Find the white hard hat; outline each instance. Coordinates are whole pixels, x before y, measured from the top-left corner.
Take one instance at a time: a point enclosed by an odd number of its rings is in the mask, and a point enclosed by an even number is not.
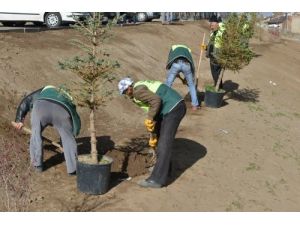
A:
[[[120,81],[118,84],[118,88],[121,95],[123,94],[125,90],[127,90],[129,86],[131,86],[134,82],[131,78],[127,77],[125,78],[124,78],[121,80]]]

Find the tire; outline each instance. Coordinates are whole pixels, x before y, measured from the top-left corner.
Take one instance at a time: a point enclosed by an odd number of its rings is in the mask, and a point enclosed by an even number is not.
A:
[[[136,14],[136,18],[137,22],[145,22],[149,19],[148,18],[147,14],[143,12],[140,12]]]
[[[45,20],[44,18],[45,23],[48,28],[56,28],[60,26],[61,26],[62,22],[61,15],[58,13],[52,12],[45,14]]]
[[[25,26],[26,22],[18,21],[19,22],[15,22],[15,26],[17,27],[21,27]]]
[[[4,26],[11,27],[15,25],[15,22],[11,21],[9,21],[3,22],[5,21],[1,22],[3,25]]]

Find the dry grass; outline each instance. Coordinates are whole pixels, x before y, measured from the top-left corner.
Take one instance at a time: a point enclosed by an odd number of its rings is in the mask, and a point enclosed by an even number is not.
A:
[[[0,166],[0,211],[27,211],[28,207],[30,203],[31,183],[31,175],[29,159],[29,153],[27,150],[28,147],[26,141],[25,136],[15,131],[11,126],[8,119],[3,117],[3,114],[1,114],[0,127],[0,157],[1,161]],[[8,94],[6,97],[7,102],[12,102],[7,98]],[[4,97],[1,99],[5,99]]]

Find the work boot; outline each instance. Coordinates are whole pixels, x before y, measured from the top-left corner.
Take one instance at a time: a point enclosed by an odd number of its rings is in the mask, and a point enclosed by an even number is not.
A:
[[[200,109],[200,107],[198,106],[192,106],[192,111],[196,111]]]
[[[76,171],[75,171],[71,173],[68,173],[69,176],[76,176]]]
[[[144,180],[142,180],[138,182],[138,185],[144,188],[161,188],[162,186],[162,185],[152,180],[148,179]]]
[[[43,166],[42,165],[40,166],[34,166],[34,169],[35,171],[40,173],[43,172]]]

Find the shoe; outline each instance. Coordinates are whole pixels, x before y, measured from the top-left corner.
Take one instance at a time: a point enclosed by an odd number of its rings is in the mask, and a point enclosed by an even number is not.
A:
[[[201,108],[198,106],[192,106],[192,110],[195,111],[196,111]]]
[[[75,171],[71,173],[68,173],[69,176],[76,176],[76,171]]]
[[[152,180],[148,179],[144,180],[142,180],[138,182],[138,185],[144,188],[161,188],[162,186],[162,185]]]
[[[40,173],[43,172],[43,166],[34,166],[34,169],[35,171]]]

